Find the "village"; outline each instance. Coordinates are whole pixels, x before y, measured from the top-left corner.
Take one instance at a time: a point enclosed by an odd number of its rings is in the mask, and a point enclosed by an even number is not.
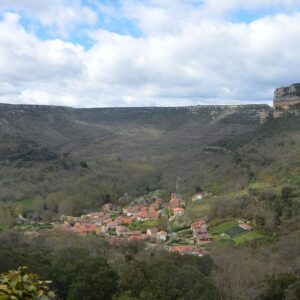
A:
[[[191,197],[189,201],[183,200],[179,194],[175,193],[171,193],[169,201],[163,201],[159,196],[155,195],[148,196],[147,200],[138,201],[134,200],[124,207],[117,207],[110,203],[105,204],[97,211],[87,213],[77,217],[62,215],[59,221],[48,223],[39,223],[30,221],[19,216],[19,227],[23,228],[24,234],[29,237],[38,237],[41,233],[41,229],[51,230],[57,232],[75,234],[81,236],[95,236],[106,240],[112,246],[120,246],[133,243],[145,243],[149,246],[154,247],[159,247],[171,252],[176,252],[180,254],[189,254],[197,256],[202,256],[208,253],[207,246],[212,242],[222,239],[241,239],[242,236],[244,240],[258,234],[254,231],[249,221],[243,220],[226,220],[219,224],[214,224],[211,228],[205,214],[199,215],[201,217],[194,219],[190,219],[187,215],[187,209],[191,207],[194,210],[204,204],[204,193],[198,192]],[[187,220],[183,227],[179,228],[174,228],[173,224],[183,219]]]
[[[205,250],[201,245],[210,241],[211,238],[207,231],[208,226],[204,220],[200,220],[190,225],[194,235],[195,245],[173,245],[172,241],[174,237],[174,233],[166,226],[159,224],[162,217],[170,221],[176,218],[184,215],[186,202],[177,195],[173,193],[169,202],[165,203],[156,196],[150,204],[133,204],[125,207],[119,210],[109,203],[103,205],[100,211],[88,213],[79,217],[67,216],[61,216],[59,223],[54,224],[54,230],[64,232],[70,232],[80,235],[95,235],[107,239],[110,245],[121,245],[122,243],[145,242],[154,244],[163,245],[170,251],[178,252],[182,254],[191,254],[201,256],[205,255]]]

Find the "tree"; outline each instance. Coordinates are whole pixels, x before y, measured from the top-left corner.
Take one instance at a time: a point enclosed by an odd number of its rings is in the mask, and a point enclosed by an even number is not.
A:
[[[165,254],[157,258],[153,258],[149,261],[133,261],[127,264],[122,268],[121,273],[120,288],[122,292],[121,295],[125,294],[128,299],[136,299],[147,300],[145,299],[158,300],[215,300],[219,299],[218,291],[210,280],[204,273],[209,273],[211,261],[210,259],[204,261],[200,258],[188,256],[184,257],[177,254]]]
[[[289,286],[285,293],[285,300],[296,300],[300,299],[300,280],[299,280],[293,284]]]
[[[53,277],[62,296],[69,300],[79,300],[83,299],[88,300],[110,300],[115,293],[116,293],[118,276],[110,267],[102,256],[92,256],[85,250],[78,248],[71,248],[69,249],[65,249],[57,253],[54,258],[52,266],[53,272]]]
[[[262,230],[264,227],[266,223],[266,220],[264,216],[260,215],[256,215],[255,218],[255,224],[257,228],[257,229]]]
[[[262,294],[260,298],[262,300],[284,300],[285,298],[285,293],[288,288],[293,284],[298,281],[299,281],[299,277],[289,273],[282,273],[275,276],[269,276],[266,278],[266,282],[267,286],[265,290]]]
[[[110,194],[108,192],[106,195],[105,193],[104,199],[104,203],[111,203],[112,199]]]
[[[202,187],[198,186],[195,188],[195,193],[198,193],[203,191]]]
[[[294,189],[288,186],[284,186],[286,187],[283,187],[281,191],[281,195],[283,199],[287,199],[292,196],[293,190]]]
[[[81,161],[80,164],[81,167],[84,168],[88,168],[88,164],[84,161]]]

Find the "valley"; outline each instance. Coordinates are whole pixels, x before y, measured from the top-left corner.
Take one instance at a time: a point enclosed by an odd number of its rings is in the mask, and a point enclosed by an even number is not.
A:
[[[55,281],[54,288],[62,298],[67,288],[73,289],[58,273],[59,268],[65,266],[63,274],[68,273],[71,266],[61,260],[61,255],[80,261],[79,269],[90,259],[105,260],[114,273],[121,278],[113,282],[122,290],[114,291],[115,299],[143,299],[143,293],[154,300],[155,288],[146,278],[162,277],[161,284],[168,284],[168,269],[173,268],[177,277],[191,263],[200,267],[184,277],[190,280],[199,271],[205,280],[194,284],[190,291],[197,293],[198,283],[204,284],[208,290],[199,299],[255,299],[268,291],[268,287],[288,273],[297,282],[299,266],[300,201],[299,152],[300,140],[299,109],[297,105],[289,108],[273,108],[265,105],[146,108],[78,109],[60,107],[1,104],[0,109],[0,232],[1,271],[26,265],[33,271]],[[144,276],[135,277],[135,272],[145,273],[145,290],[138,291],[133,285]],[[124,286],[130,268],[134,269],[129,282]],[[175,284],[174,289],[181,293],[182,288]]]

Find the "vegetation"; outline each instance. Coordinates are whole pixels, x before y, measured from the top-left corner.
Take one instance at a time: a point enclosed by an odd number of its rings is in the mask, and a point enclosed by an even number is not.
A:
[[[300,204],[299,111],[290,111],[277,118],[260,125],[258,112],[271,110],[265,106],[183,108],[90,109],[76,110],[51,107],[1,106],[0,120],[6,119],[0,133],[0,267],[1,276],[0,293],[33,293],[27,297],[53,296],[45,280],[51,280],[58,299],[99,299],[112,300],[169,299],[188,300],[207,299],[238,300],[299,299],[300,239]],[[81,237],[51,230],[53,221],[58,221],[61,215],[79,215],[97,210],[106,202],[121,208],[131,202],[148,203],[156,190],[160,190],[159,197],[166,201],[176,188],[187,202],[184,215],[169,222],[166,216],[157,221],[130,224],[129,229],[145,232],[147,228],[157,227],[174,231],[178,244],[194,243],[190,224],[201,218],[207,219],[214,242],[204,246],[209,254],[203,257],[181,256],[163,251],[161,243],[154,248],[136,243],[110,247],[105,239],[94,236]],[[237,225],[240,218],[251,222],[254,230],[228,238],[220,236],[223,232]],[[191,199],[194,191],[203,191],[205,200],[193,203]],[[23,282],[16,285],[6,278],[14,274]],[[17,224],[18,216],[27,218],[29,224]],[[23,231],[40,231],[36,237],[28,236]],[[17,268],[28,265],[28,270]],[[172,215],[167,208],[164,213]],[[10,290],[17,286],[19,290]]]
[[[61,299],[95,299],[99,300],[120,299],[185,299],[189,300],[200,299],[218,299],[218,292],[210,275],[213,268],[213,263],[210,257],[206,256],[202,258],[190,256],[183,257],[177,254],[171,254],[166,252],[141,250],[136,252],[136,247],[129,247],[124,249],[110,248],[95,237],[80,238],[63,236],[47,236],[45,241],[41,240],[21,241],[20,233],[18,239],[14,239],[12,234],[0,236],[1,242],[8,241],[6,244],[0,243],[0,270],[14,268],[20,264],[26,264],[30,266],[30,270],[37,272],[44,278],[50,278],[53,282],[53,286]],[[64,247],[66,242],[70,244],[75,243],[72,247]],[[22,242],[23,248],[19,247]]]
[[[19,267],[17,271],[9,271],[8,273],[4,273],[0,274],[0,299],[6,300],[11,299],[11,300],[18,299],[36,299],[47,300],[55,298],[55,293],[49,289],[50,281],[41,281],[38,275],[26,272],[26,267]]]

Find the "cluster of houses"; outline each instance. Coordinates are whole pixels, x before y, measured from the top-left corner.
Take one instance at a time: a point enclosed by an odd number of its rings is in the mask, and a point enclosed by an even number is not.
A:
[[[169,202],[168,207],[170,214],[170,219],[172,219],[178,217],[183,216],[185,212],[185,209],[183,208],[185,205],[185,201],[180,198],[177,194],[173,193],[171,194],[171,198]]]
[[[158,220],[161,214],[162,208],[163,208],[161,199],[154,199],[152,203],[148,205],[140,204],[124,207],[122,211],[114,210],[111,203],[103,205],[101,211],[83,215],[79,217],[65,216],[61,216],[61,223],[55,224],[54,228],[58,231],[71,232],[82,235],[96,234],[97,236],[108,237],[109,244],[117,244],[126,241],[130,242],[133,241],[143,241],[148,240],[165,242],[168,238],[168,234],[165,230],[160,230],[156,227],[147,229],[146,234],[138,230],[130,230],[130,225],[134,222],[143,222],[151,220]]]
[[[174,245],[174,238],[175,234],[172,232],[167,232],[160,227],[158,222],[148,222],[141,226],[138,224],[148,221],[158,221],[161,216],[168,217],[169,221],[175,218],[184,216],[186,203],[178,194],[172,193],[169,203],[162,203],[162,199],[154,198],[150,204],[132,204],[120,209],[115,209],[111,203],[103,205],[100,211],[81,215],[80,217],[66,216],[61,216],[60,222],[55,223],[51,223],[56,231],[71,232],[80,235],[88,235],[92,234],[101,237],[105,237],[108,241],[110,245],[122,245],[128,242],[134,242],[145,241],[155,243],[162,243],[164,248],[168,248],[171,252],[176,252],[183,255],[188,254],[198,256],[202,256],[206,253],[203,246],[212,241],[212,237],[208,232],[208,225],[205,220],[201,219],[191,224],[191,228],[194,244],[182,245]],[[224,231],[222,237],[233,237],[243,232],[254,230],[250,223],[244,220],[239,220],[237,224]],[[35,230],[24,232],[28,238],[34,238],[39,236],[41,233]],[[202,193],[198,193],[192,196],[192,202],[202,201],[203,197]],[[30,220],[24,219],[21,215],[17,218],[21,224],[27,224]],[[190,235],[188,238],[190,244]],[[144,230],[139,230],[140,227]]]
[[[157,221],[162,215],[166,216],[166,211],[168,211],[169,221],[174,218],[183,216],[185,212],[185,201],[180,198],[177,194],[172,193],[169,203],[163,204],[161,199],[156,198],[149,204],[133,204],[120,209],[115,209],[111,203],[103,205],[100,211],[81,215],[80,217],[66,216],[61,216],[60,221],[54,225],[54,230],[64,232],[71,232],[80,235],[94,235],[107,238],[110,245],[120,245],[126,242],[130,242],[147,241],[157,243],[163,243],[170,242],[169,236],[173,234],[159,228],[158,222],[149,222],[149,228],[144,228],[143,232],[139,230],[140,226],[137,224],[148,221]],[[198,245],[171,246],[169,251],[177,252],[181,254],[191,254],[201,256],[205,253],[205,249],[199,246],[211,240],[210,236],[207,232],[207,225],[204,221],[200,220],[191,225],[194,237]],[[197,194],[197,199],[200,197]]]
[[[204,220],[200,220],[196,222],[194,222],[191,226],[191,227],[196,244],[201,245],[203,245],[212,241],[212,237],[211,236],[208,232],[208,225]]]

